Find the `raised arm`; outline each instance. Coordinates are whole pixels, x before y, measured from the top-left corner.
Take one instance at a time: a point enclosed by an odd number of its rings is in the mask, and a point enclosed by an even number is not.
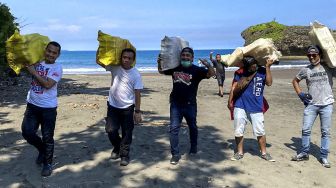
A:
[[[213,56],[213,51],[211,51],[209,56],[211,57],[209,57],[211,62],[213,61],[212,54]]]
[[[269,59],[267,59],[265,67],[266,67],[266,84],[267,86],[271,86],[272,84],[272,76],[270,68],[274,61],[275,60]]]
[[[202,64],[207,67],[208,71],[206,77],[209,78],[215,75],[215,71],[212,65],[208,62],[207,61],[206,59],[199,59]]]

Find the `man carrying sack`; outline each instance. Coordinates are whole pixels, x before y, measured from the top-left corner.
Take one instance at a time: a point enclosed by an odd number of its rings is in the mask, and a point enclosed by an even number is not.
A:
[[[228,103],[228,109],[233,110],[234,122],[234,131],[237,150],[231,159],[233,161],[242,159],[244,155],[243,150],[243,135],[248,121],[251,122],[254,134],[257,138],[260,149],[262,159],[273,162],[275,161],[270,154],[266,152],[266,139],[264,127],[264,117],[263,113],[264,109],[264,102],[263,93],[265,85],[270,86],[272,85],[272,77],[270,67],[273,63],[273,59],[268,59],[265,67],[259,66],[254,58],[250,56],[243,57],[243,68],[241,74],[235,74],[232,87],[230,93]]]

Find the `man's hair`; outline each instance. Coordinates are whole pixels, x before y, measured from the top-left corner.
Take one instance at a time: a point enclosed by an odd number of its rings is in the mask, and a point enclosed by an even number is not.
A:
[[[136,54],[135,50],[134,50],[131,48],[126,48],[122,50],[121,55],[121,59],[124,52],[129,52],[133,53],[134,57],[133,61],[134,60],[136,59]]]
[[[61,46],[58,42],[52,41],[51,42],[50,41],[46,47],[47,49],[49,45],[52,45],[58,47],[59,50],[58,51],[59,55],[61,51]]]
[[[182,49],[181,54],[184,52],[187,52],[192,54],[192,56],[194,56],[194,52],[192,48],[188,47],[186,47]]]
[[[257,61],[254,57],[250,56],[245,56],[243,59],[243,61],[244,67],[248,68],[250,66],[254,64],[257,64]]]

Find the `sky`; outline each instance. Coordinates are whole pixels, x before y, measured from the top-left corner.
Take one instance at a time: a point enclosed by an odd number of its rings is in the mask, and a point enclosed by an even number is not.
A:
[[[195,49],[233,49],[243,45],[244,41],[240,34],[245,29],[250,26],[275,20],[284,25],[293,25],[308,26],[312,21],[317,20],[332,29],[336,29],[336,0],[218,0],[31,0],[27,1],[21,0],[0,0],[0,2],[7,5],[21,27],[21,34],[38,33],[47,36],[52,40],[59,42],[64,50],[96,50],[98,46],[97,36],[99,30],[111,35],[127,39],[139,50],[159,50],[162,39],[166,36],[179,36],[188,41],[191,47]]]

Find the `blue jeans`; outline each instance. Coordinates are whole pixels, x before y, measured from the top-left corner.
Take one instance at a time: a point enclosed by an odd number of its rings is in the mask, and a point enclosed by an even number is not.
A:
[[[301,153],[308,154],[309,154],[310,144],[310,140],[311,130],[315,120],[318,114],[320,116],[321,128],[321,144],[320,153],[321,153],[320,157],[323,158],[327,158],[329,152],[330,138],[330,130],[332,122],[333,103],[328,105],[322,106],[308,105],[304,110],[303,122],[302,131],[302,144]]]
[[[21,130],[22,128],[22,135],[27,142],[37,148],[40,153],[44,155],[43,164],[50,164],[52,163],[54,148],[54,138],[53,140],[56,119],[57,113],[56,108],[44,108],[36,106],[32,104],[28,103],[26,109],[23,120]],[[41,127],[42,138],[37,135],[38,129],[40,124]]]
[[[179,132],[181,125],[181,123],[184,116],[189,128],[190,142],[190,151],[195,152],[197,152],[197,145],[198,129],[196,124],[197,108],[197,104],[180,104],[172,102],[170,106],[170,126],[169,133],[170,131],[170,136],[171,154],[174,155],[179,155]]]

